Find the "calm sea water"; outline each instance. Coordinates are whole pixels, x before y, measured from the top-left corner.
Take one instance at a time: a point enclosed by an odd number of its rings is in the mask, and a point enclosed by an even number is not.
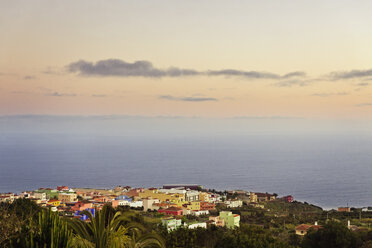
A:
[[[54,187],[58,185],[67,185],[73,187],[112,187],[118,185],[147,186],[160,186],[167,183],[198,183],[208,188],[225,189],[242,189],[250,191],[275,192],[281,195],[292,194],[296,199],[319,205],[326,208],[341,206],[372,206],[372,137],[352,136],[287,136],[251,135],[236,137],[170,137],[166,138],[156,137],[148,138],[130,137],[62,135],[42,134],[44,135],[0,135],[0,192],[16,192],[44,187]]]

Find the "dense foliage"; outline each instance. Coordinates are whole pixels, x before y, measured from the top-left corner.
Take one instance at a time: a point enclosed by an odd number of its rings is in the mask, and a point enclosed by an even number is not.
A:
[[[201,228],[195,229],[180,228],[170,232],[160,224],[161,217],[158,213],[137,211],[122,207],[115,209],[107,205],[102,210],[97,212],[95,218],[90,212],[84,212],[89,218],[89,222],[83,222],[79,220],[60,216],[49,209],[42,209],[33,202],[26,199],[18,199],[12,204],[4,203],[0,204],[0,247],[27,247],[34,248],[49,247],[53,248],[72,247],[140,247],[199,248],[221,248],[225,247],[260,248],[360,248],[372,248],[372,231],[367,227],[367,213],[362,217],[357,212],[347,213],[326,212],[313,206],[297,203],[293,204],[273,203],[268,204],[273,211],[264,211],[260,209],[254,209],[246,206],[232,211],[242,215],[241,227],[233,229],[211,226],[206,229]],[[313,220],[318,219],[323,223],[323,227],[317,231],[311,230],[303,237],[295,235],[294,230],[295,225],[304,219]],[[356,231],[351,231],[346,224],[346,220],[353,216],[361,218],[352,220],[366,223],[366,227]],[[204,216],[191,218],[195,221],[203,221]],[[182,221],[191,221],[184,216]],[[281,217],[277,213],[287,213]]]
[[[108,247],[112,248],[127,247],[134,248],[157,247],[165,247],[162,237],[148,230],[138,222],[133,222],[131,216],[123,214],[119,211],[116,211],[109,206],[105,206],[101,211],[98,211],[95,217],[90,212],[84,212],[89,218],[89,222],[83,222],[77,219],[67,219],[62,217],[48,209],[40,209],[32,201],[21,199],[23,200],[17,200],[12,204],[0,204],[0,222],[1,232],[0,247],[55,248],[59,248],[70,247],[75,248]]]
[[[245,248],[269,248],[273,247],[280,248],[290,247],[287,243],[279,241],[280,240],[274,238],[269,231],[259,227],[255,227],[246,225],[242,225],[241,227],[234,230],[212,226],[207,229],[200,228],[196,229],[189,229],[181,228],[169,233],[165,230],[162,233],[166,240],[166,247],[173,248],[179,247],[192,248],[212,247],[219,248],[225,247],[228,248],[240,247]]]

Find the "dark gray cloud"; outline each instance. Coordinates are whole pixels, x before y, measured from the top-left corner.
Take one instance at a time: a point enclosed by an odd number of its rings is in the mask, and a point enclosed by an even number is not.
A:
[[[175,67],[171,67],[167,69],[162,69],[154,67],[152,63],[148,61],[136,61],[132,63],[117,59],[109,59],[105,60],[101,60],[95,63],[82,60],[71,63],[66,66],[68,72],[72,73],[76,73],[83,76],[99,76],[103,77],[107,76],[128,77],[149,77],[153,78],[170,77],[197,76],[197,75],[212,76],[225,76],[227,77],[234,76],[252,79],[286,79],[296,77],[304,77],[306,73],[297,71],[288,73],[284,75],[274,74],[276,73],[253,71],[247,71],[231,69],[216,70],[200,71],[192,69],[183,69]]]
[[[237,76],[246,78],[263,79],[276,79],[281,78],[281,76],[276,74],[267,72],[249,71],[243,71],[231,69],[226,69],[222,70],[212,70],[207,72],[206,75],[211,76]]]
[[[372,69],[367,69],[369,70],[357,70],[345,71],[333,72],[329,74],[329,77],[334,80],[351,79],[363,78],[372,77]]]
[[[357,107],[365,107],[372,106],[372,103],[363,103],[355,105]]]
[[[315,93],[310,96],[314,96],[323,97],[336,96],[342,96],[349,95],[349,93],[347,92],[341,92],[337,93]]]
[[[158,97],[159,99],[175,101],[180,101],[193,102],[197,102],[214,101],[218,101],[218,99],[217,98],[205,97],[177,97],[169,95],[162,95]]]
[[[165,70],[159,69],[154,67],[151,62],[145,61],[137,61],[133,63],[129,63],[118,59],[109,59],[107,60],[102,60],[95,63],[89,62],[82,60],[72,63],[67,66],[68,71],[74,73],[79,73],[80,75],[91,76],[109,76],[132,77],[152,77],[156,78],[163,77],[175,77],[195,75],[200,74],[197,71],[188,69],[181,69],[174,67]]]
[[[71,93],[64,93],[54,92],[50,92],[52,93],[48,93],[44,94],[44,96],[48,96],[63,97],[73,97],[78,95]]]

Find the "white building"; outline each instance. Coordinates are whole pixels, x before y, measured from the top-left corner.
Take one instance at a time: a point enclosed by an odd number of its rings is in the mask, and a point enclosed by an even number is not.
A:
[[[143,207],[143,201],[134,201],[130,202],[129,206],[134,208]]]
[[[34,198],[39,199],[42,201],[44,201],[48,198],[46,198],[46,194],[45,192],[41,193],[42,192],[38,193],[40,192],[34,192],[33,195]]]
[[[186,226],[190,229],[203,228],[207,228],[207,223],[205,222],[201,223],[188,224],[190,225]]]
[[[181,194],[185,195],[187,191],[185,189],[181,188],[173,188],[171,189],[158,189],[158,193],[171,194]]]
[[[209,198],[209,202],[212,203],[217,203],[222,201],[222,197],[218,194],[213,193],[211,194],[210,194]]]
[[[229,208],[236,208],[241,207],[243,206],[243,202],[240,200],[232,200],[230,201],[225,201],[226,206]]]
[[[125,200],[118,200],[118,205],[121,206],[130,206],[130,203],[132,202]]]
[[[200,210],[198,211],[191,211],[190,215],[198,216],[205,215],[209,215],[209,210]]]
[[[199,191],[194,190],[190,190],[186,192],[185,196],[185,200],[190,202],[199,201]]]

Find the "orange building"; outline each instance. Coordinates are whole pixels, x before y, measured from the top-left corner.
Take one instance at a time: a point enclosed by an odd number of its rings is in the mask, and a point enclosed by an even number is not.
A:
[[[200,210],[214,210],[215,208],[215,204],[213,203],[206,202],[202,201],[204,202],[200,202]]]

